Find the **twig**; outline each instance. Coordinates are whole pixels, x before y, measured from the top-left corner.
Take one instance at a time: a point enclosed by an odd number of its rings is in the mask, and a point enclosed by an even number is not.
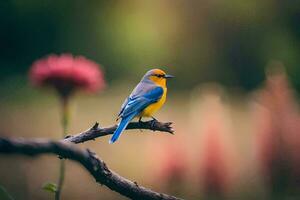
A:
[[[92,152],[87,149],[86,150],[82,150],[69,143],[58,141],[53,141],[38,139],[24,139],[20,138],[16,139],[10,139],[0,138],[0,153],[5,154],[21,154],[31,156],[37,156],[43,154],[55,154],[61,157],[73,160],[79,162],[82,166],[88,170],[98,183],[105,185],[112,190],[117,192],[124,196],[132,199],[141,200],[179,200],[179,198],[164,194],[155,192],[151,190],[141,186],[136,183],[126,179],[120,176],[116,173],[110,170],[105,163]]]
[[[69,135],[62,141],[66,141],[74,143],[82,143],[87,141],[96,139],[96,138],[108,135],[113,134],[117,127],[116,125],[111,127],[103,128],[99,127],[98,121],[95,125],[86,131],[77,134],[72,136],[73,135]],[[146,129],[150,130],[157,131],[165,132],[173,134],[175,132],[174,131],[171,126],[172,122],[163,123],[155,120],[150,120],[152,121],[140,122],[130,122],[126,129]]]

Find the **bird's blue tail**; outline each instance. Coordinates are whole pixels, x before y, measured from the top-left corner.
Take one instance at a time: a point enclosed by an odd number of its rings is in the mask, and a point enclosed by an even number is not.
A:
[[[109,142],[111,144],[118,140],[118,139],[123,131],[124,131],[127,126],[132,119],[133,119],[134,115],[130,115],[130,116],[125,117],[127,118],[122,118],[122,119],[114,133]]]

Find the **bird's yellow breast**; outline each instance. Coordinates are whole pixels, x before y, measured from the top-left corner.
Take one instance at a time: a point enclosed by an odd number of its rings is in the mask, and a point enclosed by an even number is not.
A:
[[[163,87],[163,94],[159,101],[155,102],[156,103],[151,104],[147,107],[141,112],[140,117],[149,117],[153,116],[153,114],[161,108],[165,102],[166,101],[167,89],[166,87]]]

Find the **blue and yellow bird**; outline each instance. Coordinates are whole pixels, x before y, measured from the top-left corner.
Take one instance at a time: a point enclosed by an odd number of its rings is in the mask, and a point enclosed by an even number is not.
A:
[[[174,76],[166,74],[163,70],[157,69],[152,69],[146,73],[130,95],[124,102],[118,115],[118,119],[121,119],[120,123],[119,123],[117,128],[110,140],[109,143],[113,143],[119,138],[121,134],[125,129],[131,120],[136,117],[139,117],[139,121],[144,117],[151,117],[154,119],[153,115],[156,111],[160,109],[165,102],[166,101],[167,89],[166,83],[168,78],[173,78]]]

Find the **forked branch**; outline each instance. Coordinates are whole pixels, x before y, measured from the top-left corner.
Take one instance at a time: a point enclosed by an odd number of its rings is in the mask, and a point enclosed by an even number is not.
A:
[[[0,138],[0,153],[5,154],[19,154],[31,156],[36,156],[44,154],[54,154],[59,156],[63,158],[69,159],[77,162],[81,164],[95,179],[99,183],[106,186],[112,190],[117,192],[124,196],[132,199],[141,200],[179,200],[179,198],[164,194],[155,192],[151,190],[141,186],[136,183],[126,179],[122,177],[108,168],[106,164],[92,152],[87,149],[86,150],[82,150],[69,143],[58,141],[51,141],[43,139],[10,139]]]

